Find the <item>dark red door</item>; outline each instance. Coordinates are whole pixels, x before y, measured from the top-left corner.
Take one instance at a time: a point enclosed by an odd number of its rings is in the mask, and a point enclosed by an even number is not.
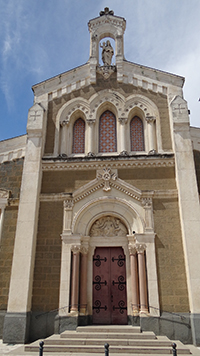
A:
[[[93,259],[93,324],[127,324],[127,308],[126,285],[126,273],[125,256],[122,247],[97,247]]]

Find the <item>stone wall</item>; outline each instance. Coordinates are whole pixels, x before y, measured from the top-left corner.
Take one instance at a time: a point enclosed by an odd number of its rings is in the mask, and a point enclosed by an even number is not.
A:
[[[17,199],[19,198],[20,192],[22,174],[23,164],[24,159],[16,159],[18,160],[7,162],[5,162],[0,165],[0,188],[8,190],[10,190],[12,194],[11,195],[12,198]]]
[[[156,238],[156,252],[158,272],[159,291],[161,310],[167,312],[189,312],[189,305],[187,288],[185,267],[181,233],[178,205],[178,201],[175,199],[154,199],[153,203]]]
[[[10,206],[6,206],[5,212],[1,239],[0,246],[0,310],[7,310],[7,304],[9,288],[11,270],[14,244],[15,235],[17,219],[18,209],[18,205],[12,205],[14,200],[19,199],[21,183],[23,164],[23,158],[18,160],[4,163],[0,165],[0,188],[12,191],[11,192],[11,198]]]
[[[120,169],[118,170],[118,174],[119,178],[134,186],[139,189],[144,190],[157,190],[176,189],[175,177],[174,168],[162,167],[157,167],[155,168],[144,168],[124,169]]]
[[[40,206],[36,252],[34,274],[32,305],[32,311],[47,312],[58,308],[59,296],[60,272],[61,250],[61,238],[63,218],[63,202],[41,202]]]
[[[2,337],[3,329],[3,325],[5,313],[7,309],[7,306],[9,290],[11,272],[13,253],[18,212],[18,201],[20,194],[21,180],[22,176],[23,164],[23,158],[12,161],[5,162],[0,165],[0,188],[12,191],[11,192],[11,196],[10,205],[5,208],[3,226],[0,244],[0,337]]]
[[[71,193],[80,187],[92,180],[96,178],[96,171],[91,170],[88,171],[59,171],[55,172],[53,171],[43,172],[42,187],[41,192],[44,193],[60,193],[64,192]]]
[[[15,205],[14,207],[7,207],[5,211],[3,228],[1,241],[0,256],[0,310],[7,310],[7,305],[9,289],[12,261],[15,235],[17,219],[18,209]]]

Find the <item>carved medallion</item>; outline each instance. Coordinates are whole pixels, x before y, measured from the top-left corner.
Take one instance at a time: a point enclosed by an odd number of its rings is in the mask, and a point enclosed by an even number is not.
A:
[[[94,237],[97,236],[109,237],[122,236],[126,236],[127,234],[128,233],[126,228],[122,222],[118,219],[114,217],[110,216],[105,216],[96,221],[92,226],[90,232],[90,236]]]
[[[105,191],[109,191],[111,190],[110,183],[111,180],[116,180],[117,178],[117,177],[116,173],[113,173],[110,168],[105,168],[102,170],[98,170],[97,173],[97,179],[102,179],[104,182],[104,186],[103,190]]]

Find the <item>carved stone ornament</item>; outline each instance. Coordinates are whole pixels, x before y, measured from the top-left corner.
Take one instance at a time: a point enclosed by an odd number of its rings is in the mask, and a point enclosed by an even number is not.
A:
[[[108,79],[111,75],[113,73],[116,71],[116,66],[110,65],[105,65],[103,66],[98,66],[97,69],[97,73],[101,74],[104,78],[104,79]]]
[[[71,249],[74,255],[75,254],[76,254],[80,252],[81,248],[81,246],[79,245],[73,245],[72,244]]]
[[[106,192],[111,190],[110,183],[111,180],[115,180],[117,179],[117,175],[114,173],[112,173],[110,168],[105,168],[101,171],[97,171],[97,179],[102,179],[104,181],[104,185],[103,190],[106,191]]]
[[[146,245],[145,244],[141,244],[137,243],[136,245],[137,253],[144,253],[144,252],[146,249]]]
[[[110,216],[105,216],[96,221],[92,226],[90,232],[90,236],[95,237],[99,236],[106,237],[126,236],[127,234],[127,230],[123,223],[117,218]]]
[[[146,119],[147,123],[151,123],[155,122],[156,119],[155,116],[146,116],[145,121]]]
[[[91,126],[95,123],[95,119],[88,119],[87,122],[88,125]]]
[[[74,205],[74,201],[72,199],[68,199],[64,201],[64,209],[67,210],[72,210],[72,209]]]
[[[99,15],[101,16],[105,15],[109,15],[113,16],[114,15],[114,11],[113,10],[109,10],[109,9],[110,8],[106,7],[105,6],[104,11],[100,11]]]
[[[107,42],[103,42],[103,44],[100,44],[100,46],[102,49],[102,61],[104,64],[104,66],[110,66],[112,61],[112,59],[114,52],[113,48],[109,40],[105,41]]]
[[[80,252],[85,255],[88,254],[89,247],[84,245],[81,245],[81,247]]]
[[[187,103],[181,96],[177,95],[172,101],[170,105],[172,110],[174,124],[189,124],[189,114],[188,110]],[[175,125],[174,129],[176,127]]]
[[[142,198],[142,204],[144,208],[147,207],[151,207],[152,205],[152,198],[148,197],[144,197],[146,198]]]
[[[64,121],[60,122],[61,127],[65,127],[64,126],[69,124],[69,120],[62,120]]]
[[[136,254],[137,252],[137,250],[136,245],[130,244],[128,246],[129,254],[132,255]]]
[[[10,191],[2,189],[0,189],[0,198],[9,199],[10,195]]]
[[[125,118],[121,117],[118,119],[121,125],[125,125],[127,123],[128,119],[124,117]]]

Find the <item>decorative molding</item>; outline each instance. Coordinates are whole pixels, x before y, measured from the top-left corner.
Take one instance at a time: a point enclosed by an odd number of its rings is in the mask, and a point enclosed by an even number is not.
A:
[[[158,190],[154,191],[153,198],[160,199],[165,199],[178,198],[178,192],[176,189],[172,189],[170,190]],[[53,194],[41,194],[40,197],[40,201],[44,202],[47,201],[64,201],[66,198],[66,194],[64,193],[57,193]],[[83,194],[85,195],[78,198],[75,198],[74,201],[75,203],[80,200],[87,196],[93,192],[103,187],[103,183],[101,184],[96,186],[87,191],[87,194]],[[9,198],[9,203],[12,205],[16,205],[16,207],[19,203],[19,200],[12,201],[14,200],[10,199]],[[127,195],[131,196],[137,200],[138,200],[138,197],[135,195],[131,195],[130,191]],[[113,186],[114,187],[117,189],[117,187]]]
[[[107,167],[106,167],[102,170],[97,170],[97,179],[102,179],[104,181],[104,185],[103,190],[106,191],[106,192],[111,190],[110,184],[112,180],[116,180],[117,178],[117,174],[111,171],[111,169]]]
[[[125,30],[126,26],[126,22],[123,18],[117,17],[109,14],[106,16],[101,16],[95,19],[89,21],[88,25],[89,31],[94,33],[98,28],[104,25],[109,24],[115,26],[113,27],[118,27],[118,29],[122,31],[122,34]]]
[[[48,194],[40,194],[40,201],[44,202],[47,201],[63,201],[67,199],[68,198],[70,199],[71,198],[71,194],[67,193],[52,193]]]
[[[102,188],[104,185],[105,184],[102,183],[98,184],[90,189],[87,190],[81,194],[76,196],[75,198],[74,196],[74,202],[76,203],[81,200],[93,193],[98,190]]]
[[[106,216],[97,220],[92,226],[90,230],[90,236],[92,237],[96,237],[100,236],[105,237],[127,236],[127,230],[125,226],[119,219],[112,216]]]
[[[139,154],[136,159],[130,156],[125,160],[127,161],[122,161],[123,158],[116,156],[114,162],[110,161],[108,157],[106,157],[106,161],[111,169],[131,168],[135,167],[139,168],[150,167],[154,168],[163,167],[174,167],[175,163],[174,159],[168,157],[164,158],[159,157],[159,158],[152,156],[148,156],[148,160],[140,157]],[[82,160],[79,156],[79,162],[60,162],[59,159],[56,163],[52,157],[52,161],[47,161],[43,160],[42,167],[43,171],[60,170],[60,171],[65,170],[89,170],[100,169],[104,167],[105,163],[102,165],[102,159],[96,156],[94,161],[87,161],[85,156]],[[172,156],[172,154],[169,155]]]
[[[6,152],[0,154],[0,164],[5,162],[14,161],[18,159],[26,157],[25,156],[25,146],[24,148],[20,148],[20,149],[13,150]]]

